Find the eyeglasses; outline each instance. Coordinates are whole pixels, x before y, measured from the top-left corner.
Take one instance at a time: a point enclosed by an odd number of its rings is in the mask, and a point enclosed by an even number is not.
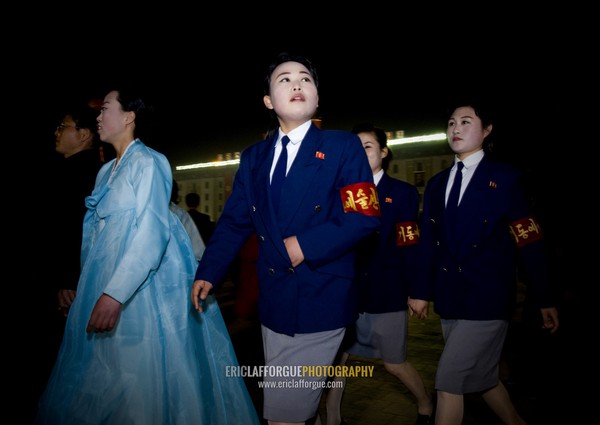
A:
[[[65,129],[66,128],[75,128],[77,130],[81,127],[68,125],[61,123],[56,127],[56,131],[60,131],[59,132]]]

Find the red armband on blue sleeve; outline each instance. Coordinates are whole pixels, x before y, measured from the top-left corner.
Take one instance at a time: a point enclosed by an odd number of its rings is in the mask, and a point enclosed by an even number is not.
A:
[[[358,212],[365,215],[372,216],[380,216],[381,214],[377,191],[374,183],[370,182],[365,182],[363,183],[358,183],[347,186],[341,189],[340,193],[343,206],[345,212]]]
[[[529,216],[515,221],[510,224],[510,231],[514,238],[516,246],[520,248],[528,244],[542,239],[542,231],[539,225],[533,216]]]
[[[405,246],[414,245],[418,243],[420,235],[420,231],[417,222],[402,222],[396,224],[397,237],[396,242],[397,246]]]

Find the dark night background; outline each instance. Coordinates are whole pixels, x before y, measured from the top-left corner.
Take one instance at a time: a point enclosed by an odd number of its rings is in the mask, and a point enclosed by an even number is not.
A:
[[[157,118],[153,139],[146,142],[166,154],[174,164],[211,160],[219,153],[238,151],[259,139],[270,123],[267,111],[262,102],[262,84],[267,64],[281,51],[299,52],[310,58],[317,68],[320,80],[320,106],[318,112],[325,128],[350,129],[356,122],[368,120],[387,130],[404,130],[407,136],[445,130],[447,104],[457,97],[469,92],[487,100],[500,112],[496,121],[496,146],[498,153],[528,166],[536,165],[539,148],[552,142],[553,135],[546,118],[556,114],[564,88],[559,82],[562,77],[554,65],[556,51],[552,39],[487,40],[483,46],[466,37],[456,40],[400,30],[388,35],[372,33],[364,35],[335,33],[327,37],[322,35],[299,42],[256,33],[232,35],[231,42],[218,35],[218,43],[208,34],[202,35],[190,29],[179,33],[146,33],[142,36],[110,33],[108,37],[102,34],[94,42],[94,57],[84,57],[78,47],[81,42],[55,37],[41,40],[29,50],[35,66],[28,68],[33,75],[28,84],[46,104],[43,116],[39,114],[37,141],[41,149],[52,149],[54,126],[60,121],[64,105],[75,99],[101,98],[113,84],[134,83],[142,88],[156,108]]]
[[[577,97],[591,99],[592,55],[585,52],[591,40],[582,24],[576,32],[554,25],[552,19],[540,19],[538,14],[495,12],[494,17],[461,24],[456,13],[449,13],[441,22],[426,21],[422,15],[408,14],[396,23],[383,11],[363,11],[355,21],[341,18],[329,21],[323,16],[301,11],[272,20],[243,21],[245,9],[236,9],[237,15],[219,26],[207,25],[224,17],[185,15],[184,11],[166,10],[163,21],[139,16],[131,22],[113,17],[91,19],[84,36],[76,28],[58,25],[20,48],[21,58],[12,62],[24,78],[12,80],[26,104],[35,106],[33,115],[27,107],[20,109],[27,122],[27,151],[44,160],[53,155],[54,131],[68,103],[103,97],[112,86],[131,83],[141,87],[157,110],[154,136],[144,142],[167,155],[173,166],[214,160],[218,153],[236,152],[259,140],[271,124],[269,113],[262,103],[264,73],[269,62],[282,50],[306,55],[316,66],[320,81],[318,114],[324,128],[349,130],[355,123],[368,120],[389,131],[404,130],[406,136],[445,131],[449,105],[457,98],[473,95],[488,102],[495,109],[494,155],[523,169],[537,210],[548,237],[558,246],[569,245],[573,233],[564,230],[564,221],[579,202],[572,196],[575,173],[557,172],[557,160],[579,141],[577,117],[585,111]],[[580,250],[569,246],[568,254],[578,259]],[[556,17],[567,19],[562,11]],[[61,23],[73,17],[64,15]]]
[[[458,5],[435,23],[424,14],[375,10],[361,11],[355,16],[329,18],[311,5],[299,5],[274,19],[262,15],[250,5],[230,6],[236,17],[175,9],[154,9],[152,19],[142,13],[126,16],[116,6],[96,5],[105,17],[52,5],[36,7],[37,20],[45,20],[43,28],[29,23],[5,37],[4,63],[8,70],[6,93],[15,93],[16,104],[5,98],[5,106],[13,110],[19,150],[41,167],[53,156],[54,130],[69,102],[103,97],[114,84],[134,83],[144,89],[157,111],[155,134],[148,144],[167,155],[173,165],[214,160],[217,154],[238,151],[258,140],[271,123],[262,101],[262,84],[267,64],[282,50],[303,54],[312,59],[320,76],[320,106],[318,112],[325,128],[349,130],[355,123],[368,120],[389,131],[404,130],[406,136],[445,131],[448,103],[469,93],[487,100],[496,110],[494,154],[524,169],[536,207],[550,243],[554,278],[560,290],[565,347],[562,360],[579,376],[587,363],[579,361],[578,353],[587,351],[580,338],[586,335],[579,322],[589,301],[584,295],[588,278],[581,277],[583,249],[574,245],[574,213],[579,203],[573,183],[580,174],[556,170],[558,160],[579,141],[575,133],[590,123],[577,122],[584,108],[577,96],[592,100],[592,88],[585,82],[592,74],[590,65],[594,50],[584,53],[591,40],[581,22],[571,22],[575,29],[565,29],[569,17],[557,12],[554,20],[546,18],[517,9],[491,14],[477,9],[478,19],[466,19],[467,10]],[[32,327],[20,336],[28,353],[40,352],[36,332],[43,332],[44,318],[34,313]],[[31,181],[20,192],[43,187],[43,168],[31,168],[24,172]],[[43,233],[36,227],[35,234],[22,240],[29,256]],[[53,206],[32,204],[32,222],[39,223],[41,210]],[[29,278],[43,285],[43,272]],[[55,8],[52,17],[39,7]]]
[[[64,106],[74,100],[85,101],[94,97],[101,98],[115,85],[134,84],[140,87],[156,108],[156,121],[152,137],[144,142],[169,156],[172,166],[214,160],[218,153],[236,152],[259,140],[271,124],[269,113],[263,104],[263,81],[268,63],[282,50],[307,55],[316,66],[320,78],[318,115],[324,128],[349,130],[355,123],[369,120],[388,131],[403,130],[409,136],[445,131],[449,105],[457,98],[474,95],[494,107],[496,117],[493,134],[495,155],[524,169],[539,206],[544,204],[542,214],[558,214],[566,206],[552,198],[557,188],[566,185],[565,175],[554,172],[556,147],[565,144],[566,121],[561,116],[574,111],[569,99],[588,68],[581,66],[581,74],[575,79],[563,70],[566,63],[572,69],[588,58],[570,50],[564,31],[554,29],[525,35],[521,21],[502,27],[503,32],[485,23],[462,32],[440,31],[404,25],[379,27],[362,20],[342,31],[333,26],[326,31],[318,24],[306,24],[293,33],[306,35],[291,37],[272,30],[272,26],[245,30],[249,26],[229,26],[216,32],[205,27],[183,25],[172,30],[123,26],[120,31],[100,26],[96,37],[84,39],[91,45],[82,50],[82,40],[62,29],[38,40],[27,49],[31,75],[25,87],[45,109],[37,111],[31,135],[36,152],[53,156],[54,128],[62,119]]]
[[[241,44],[222,49],[204,48],[197,54],[185,54],[151,45],[143,47],[132,58],[114,63],[113,59],[87,70],[65,69],[57,75],[41,77],[48,80],[42,88],[53,109],[47,112],[60,114],[62,105],[73,99],[96,96],[102,98],[112,83],[134,83],[144,90],[156,108],[157,119],[155,136],[151,143],[174,161],[212,159],[216,153],[238,151],[259,139],[270,123],[268,113],[262,102],[262,84],[267,64],[281,51],[300,52],[310,58],[317,68],[320,80],[320,105],[317,115],[322,118],[324,128],[350,129],[355,122],[370,120],[387,130],[404,130],[407,136],[445,130],[447,103],[466,93],[474,93],[487,100],[501,112],[496,129],[504,133],[503,141],[497,146],[516,147],[539,143],[544,133],[543,125],[530,126],[530,118],[540,113],[539,107],[549,110],[557,93],[543,81],[542,64],[527,64],[510,56],[520,53],[503,51],[491,57],[446,54],[437,45],[426,49],[400,45],[397,52],[377,45],[366,49],[302,46],[274,43],[260,48],[249,48]]]

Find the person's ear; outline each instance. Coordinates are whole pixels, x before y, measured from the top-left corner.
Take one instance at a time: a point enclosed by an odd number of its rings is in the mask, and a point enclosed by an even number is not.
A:
[[[92,132],[90,129],[86,128],[80,128],[79,131],[80,138],[81,142],[85,142],[86,141],[90,138],[92,137]]]
[[[136,115],[134,111],[129,111],[125,113],[125,122],[127,125],[131,124],[135,121]]]
[[[483,134],[484,138],[486,137],[492,132],[493,126],[494,125],[490,124],[483,130],[484,136]]]
[[[263,98],[263,101],[265,105],[268,109],[273,109],[273,107],[270,96],[269,95],[265,95]]]

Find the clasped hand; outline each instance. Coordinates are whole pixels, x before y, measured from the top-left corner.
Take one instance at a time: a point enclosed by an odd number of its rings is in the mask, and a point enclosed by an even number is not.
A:
[[[193,284],[191,292],[191,297],[192,303],[197,311],[201,312],[203,311],[202,302],[206,299],[213,287],[212,283],[208,281],[204,280],[196,280]]]

